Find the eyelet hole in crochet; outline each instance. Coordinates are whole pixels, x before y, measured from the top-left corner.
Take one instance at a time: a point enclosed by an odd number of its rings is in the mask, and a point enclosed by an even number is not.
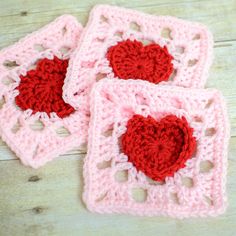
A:
[[[180,54],[183,54],[185,50],[186,49],[182,46],[176,46],[176,52]]]
[[[16,61],[5,60],[7,61],[4,61],[3,65],[8,69],[13,69],[19,66],[19,63],[18,65]]]
[[[98,169],[104,169],[112,167],[111,166],[111,160],[107,161],[103,161],[98,163],[97,166]]]
[[[8,76],[7,76],[3,78],[2,79],[2,83],[7,86],[8,86],[16,81],[12,78]]]
[[[101,15],[100,20],[101,22],[105,23],[109,23],[109,19],[103,15]]]
[[[106,192],[102,194],[96,199],[96,202],[100,202],[104,200],[106,197],[108,193]]]
[[[151,185],[164,185],[165,183],[165,181],[156,181],[146,176],[147,182]]]
[[[115,173],[115,177],[114,175],[116,181],[119,182],[126,182],[128,179],[128,170],[121,170],[119,171],[118,171]]]
[[[200,168],[199,172],[202,173],[208,173],[214,166],[212,162],[207,160],[205,161],[201,161],[200,164]]]
[[[131,193],[132,191],[132,197],[135,202],[140,203],[144,203],[147,199],[147,190],[142,188],[132,188]]]
[[[67,32],[67,29],[65,25],[62,29],[62,33],[63,37]]]
[[[6,102],[5,97],[1,97],[3,98],[0,98],[0,109],[2,109],[2,108]]]
[[[118,42],[116,45],[109,47],[106,56],[113,71],[114,75],[120,79],[139,79],[148,81],[156,84],[162,81],[167,81],[172,73],[174,68],[172,63],[173,57],[169,52],[166,46],[162,47],[158,44],[153,43],[145,46],[140,41],[127,39],[128,40]]]
[[[95,79],[97,82],[106,77],[106,74],[102,73],[98,73],[97,75],[96,73],[96,78]]]
[[[205,130],[205,136],[214,136],[216,133],[216,129],[214,128],[209,128]]]
[[[35,50],[39,52],[45,51],[47,49],[41,44],[35,44],[34,47]]]
[[[56,134],[60,137],[67,137],[71,135],[70,131],[65,127],[63,126],[60,127],[56,129]]]
[[[170,197],[171,201],[177,205],[179,205],[180,204],[178,194],[175,192],[171,193],[170,192]]]
[[[208,101],[205,106],[206,109],[210,108],[212,106],[213,102],[213,100],[212,99],[208,100]]]
[[[213,206],[214,204],[213,200],[207,196],[205,194],[204,198],[206,202],[209,206]]]
[[[121,38],[122,38],[123,34],[123,32],[121,31],[116,31],[114,34],[114,36]]]
[[[74,108],[68,104],[63,101],[62,94],[62,86],[63,86],[68,64],[68,60],[63,60],[55,57],[51,60],[46,58],[37,61],[36,69],[29,70],[25,76],[21,75],[20,78],[20,83],[16,89],[20,92],[15,98],[15,104],[23,110],[31,109],[33,112],[33,114],[37,112],[45,112],[49,117],[51,112],[55,112],[59,118],[63,118],[69,115],[74,112]]]
[[[188,177],[182,177],[182,183],[185,187],[190,188],[192,188],[194,186],[194,182],[192,178]]]
[[[59,51],[63,54],[67,54],[71,49],[72,48],[64,46],[60,48]]]
[[[202,37],[201,36],[200,34],[196,34],[196,36],[195,34],[192,40],[198,40]]]
[[[109,137],[112,136],[114,128],[113,127],[112,125],[111,127],[110,127],[101,134],[105,137]]]
[[[134,31],[140,32],[141,30],[141,29],[140,25],[135,22],[131,22],[129,26],[130,29]]]
[[[11,129],[12,133],[16,134],[20,129],[22,127],[18,119],[16,123],[15,123]]]
[[[189,60],[188,63],[188,67],[192,67],[196,65],[198,61],[197,59],[192,59],[194,60]]]
[[[202,117],[198,116],[194,116],[193,120],[198,123],[202,123],[203,121]]]
[[[168,80],[170,81],[174,81],[175,78],[177,74],[177,69],[174,69],[170,76]]]
[[[171,29],[169,28],[163,28],[161,32],[161,37],[168,39],[171,39],[169,40],[173,39],[171,35]]]
[[[30,124],[29,127],[34,131],[39,131],[43,130],[45,126],[44,125],[42,122],[43,121],[37,120],[35,121],[33,122],[35,123]]]

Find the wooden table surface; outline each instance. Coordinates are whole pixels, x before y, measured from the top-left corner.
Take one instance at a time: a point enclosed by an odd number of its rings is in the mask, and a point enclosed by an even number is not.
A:
[[[106,0],[102,1],[96,0],[34,0],[0,0],[0,48],[10,45],[28,33],[38,29],[60,15],[66,13],[74,15],[85,26],[89,11],[93,5],[100,3],[108,3],[135,9],[145,12],[158,15],[173,15],[188,20],[198,21],[207,25],[214,35],[214,62],[211,68],[207,86],[216,88],[222,91],[227,100],[229,114],[231,125],[231,137],[228,156],[229,162],[227,187],[228,191],[229,205],[226,214],[216,218],[178,220],[160,217],[150,218],[121,215],[99,215],[88,212],[81,200],[83,184],[82,173],[83,160],[86,150],[75,150],[58,158],[39,170],[35,170],[23,166],[16,157],[2,141],[0,141],[0,236],[48,235],[111,236],[143,235],[147,236],[158,235],[205,236],[218,235],[230,236],[236,235],[236,28],[235,24],[236,18],[236,0],[132,0],[128,1],[122,0]]]

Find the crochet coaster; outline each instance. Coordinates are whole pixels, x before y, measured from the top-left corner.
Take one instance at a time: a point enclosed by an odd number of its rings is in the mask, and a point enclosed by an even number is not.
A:
[[[164,83],[186,87],[204,87],[212,60],[213,39],[211,34],[204,25],[183,20],[168,16],[157,16],[145,14],[137,11],[106,5],[98,5],[91,11],[88,23],[74,55],[70,61],[63,92],[64,99],[75,107],[82,103],[87,96],[93,83],[105,77],[111,78],[130,79],[138,79],[147,80],[154,83]]]
[[[164,215],[178,218],[203,216],[215,216],[223,212],[227,206],[226,190],[227,147],[229,138],[229,127],[225,103],[220,93],[213,89],[188,89],[174,86],[154,85],[145,81],[104,79],[94,86],[91,96],[91,120],[89,129],[88,148],[88,153],[85,159],[84,172],[85,184],[83,198],[90,211],[101,213],[129,213],[134,215],[147,216]]]
[[[65,153],[69,150],[78,146],[86,140],[87,126],[84,122],[85,118],[85,113],[81,113],[62,100],[62,89],[70,55],[76,46],[78,40],[82,30],[82,26],[77,22],[76,18],[69,15],[63,15],[48,25],[22,39],[14,45],[0,51],[0,96],[1,100],[0,117],[0,130],[2,138],[21,160],[23,164],[36,168],[40,167],[57,156]]]

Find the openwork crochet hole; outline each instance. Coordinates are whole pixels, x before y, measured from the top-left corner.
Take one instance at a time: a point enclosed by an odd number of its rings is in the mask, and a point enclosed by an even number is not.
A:
[[[216,133],[216,129],[214,128],[208,128],[207,130],[206,128],[205,135],[206,136],[214,136]]]
[[[198,116],[194,116],[194,118],[193,118],[195,122],[200,123],[204,122],[203,121],[202,117]]]
[[[201,36],[200,34],[196,34],[193,38],[193,40],[198,40],[202,37]]]
[[[102,73],[98,73],[97,75],[96,73],[96,78],[95,79],[97,82],[101,80],[102,79],[106,78],[106,74]]]
[[[102,133],[102,134],[104,137],[108,137],[112,136],[114,128],[113,130],[113,126],[111,127]]]
[[[207,160],[205,161],[201,161],[200,164],[200,173],[208,173],[214,166],[212,162]]]
[[[210,98],[205,106],[206,109],[210,108],[212,106],[213,102],[212,98],[211,100]]]
[[[140,25],[135,22],[131,22],[129,26],[131,30],[140,32],[141,30],[141,29]]]
[[[115,174],[115,180],[118,182],[126,182],[128,179],[128,170],[120,170],[122,171],[117,171]]]
[[[132,188],[132,197],[134,201],[140,203],[144,203],[147,199],[147,190],[142,188]]]
[[[107,192],[106,192],[102,194],[96,199],[96,202],[100,202],[104,200],[106,198],[107,194]]]
[[[182,54],[184,53],[185,49],[183,46],[176,46],[175,48],[177,53]]]
[[[34,47],[35,50],[39,52],[45,51],[47,49],[41,44],[35,44]]]
[[[162,81],[167,81],[173,71],[172,56],[168,51],[166,46],[162,47],[158,44],[153,43],[145,46],[141,42],[136,40],[132,41],[130,39],[123,41],[119,42],[115,45],[109,48],[106,55],[115,76],[121,79],[139,79],[148,81],[154,83],[158,83]]]
[[[182,177],[182,183],[185,187],[190,188],[192,188],[194,186],[194,182],[192,178],[188,177]]]
[[[8,86],[16,81],[12,78],[8,76],[7,76],[3,78],[2,79],[2,83],[7,86]]]
[[[20,65],[15,62],[17,61],[13,61],[7,60],[2,64],[8,69],[13,69],[19,66]]]
[[[58,50],[63,54],[68,54],[71,49],[71,48],[64,46],[65,47],[62,47]]]
[[[167,182],[163,181],[156,181],[146,176],[146,178],[149,184],[152,185],[163,185]]]
[[[30,124],[29,127],[34,131],[39,131],[43,130],[45,126],[44,125],[42,122],[43,121],[37,120],[35,121],[33,122],[35,123]]]
[[[113,161],[110,160],[108,161],[103,161],[97,164],[97,168],[100,169],[104,169],[112,167],[111,166],[111,162]]]
[[[192,59],[194,60],[189,60],[188,62],[188,66],[191,67],[195,66],[197,64],[198,60],[196,59]]]
[[[71,135],[70,131],[66,128],[63,126],[62,126],[57,129],[56,130],[57,135],[60,137],[67,137]]]
[[[171,29],[169,28],[164,28],[163,30],[162,28],[161,35],[162,37],[168,39],[172,39],[171,33]]]
[[[3,97],[1,98],[0,99],[0,109],[2,109],[2,108],[6,102],[5,98]]]
[[[104,23],[108,23],[109,21],[109,19],[103,15],[101,15],[100,20],[100,21]]]
[[[170,76],[168,80],[170,81],[174,81],[175,78],[177,74],[177,69],[174,69]]]
[[[31,109],[33,112],[33,114],[37,112],[45,112],[50,117],[50,113],[54,112],[61,118],[68,116],[74,112],[74,108],[68,104],[63,101],[62,94],[62,89],[68,64],[68,60],[62,60],[56,57],[55,56],[52,60],[45,58],[37,62],[36,69],[29,70],[25,76],[21,75],[20,78],[21,79],[20,83],[16,89],[19,91],[19,95],[17,95],[15,99],[16,105],[20,107],[23,110]]]
[[[178,194],[175,192],[171,193],[170,194],[170,198],[172,202],[178,205],[180,204]]]
[[[15,123],[11,129],[12,133],[16,134],[20,129],[22,127],[18,119],[16,123]]]
[[[67,29],[65,25],[62,29],[62,33],[63,37],[67,32]]]
[[[206,202],[209,206],[213,206],[214,204],[213,200],[207,196],[204,196],[204,198]]]
[[[121,31],[116,31],[114,34],[114,36],[121,38],[122,38],[123,34],[123,32]]]

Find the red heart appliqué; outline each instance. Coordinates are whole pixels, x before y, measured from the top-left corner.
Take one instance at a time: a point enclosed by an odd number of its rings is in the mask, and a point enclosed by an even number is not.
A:
[[[45,58],[37,62],[36,69],[29,70],[25,76],[21,75],[20,78],[21,80],[19,85],[16,89],[19,91],[19,95],[15,99],[16,104],[23,110],[32,109],[33,113],[40,112],[46,112],[49,116],[51,112],[55,112],[60,118],[64,118],[74,112],[74,108],[68,104],[63,101],[62,94],[62,89],[67,69],[68,64],[68,60],[62,60],[56,57],[51,60]]]
[[[153,83],[158,83],[162,81],[167,81],[173,71],[173,66],[172,62],[173,57],[169,54],[168,50],[164,45],[163,49],[160,45],[153,43],[145,46],[140,42],[136,40],[132,41],[128,39],[128,40],[120,42],[116,45],[109,48],[106,56],[109,61],[115,75],[117,77],[121,79],[139,79],[146,80]]]
[[[179,118],[174,115],[169,115],[161,119],[159,122],[150,116],[146,118],[140,115],[135,115],[127,122],[127,130],[121,137],[121,143],[123,152],[128,156],[128,161],[132,162],[138,171],[141,171],[153,180],[162,181],[168,176],[173,176],[175,172],[184,167],[187,160],[190,159],[196,147],[196,140],[193,136],[193,129],[188,124],[185,117]]]

